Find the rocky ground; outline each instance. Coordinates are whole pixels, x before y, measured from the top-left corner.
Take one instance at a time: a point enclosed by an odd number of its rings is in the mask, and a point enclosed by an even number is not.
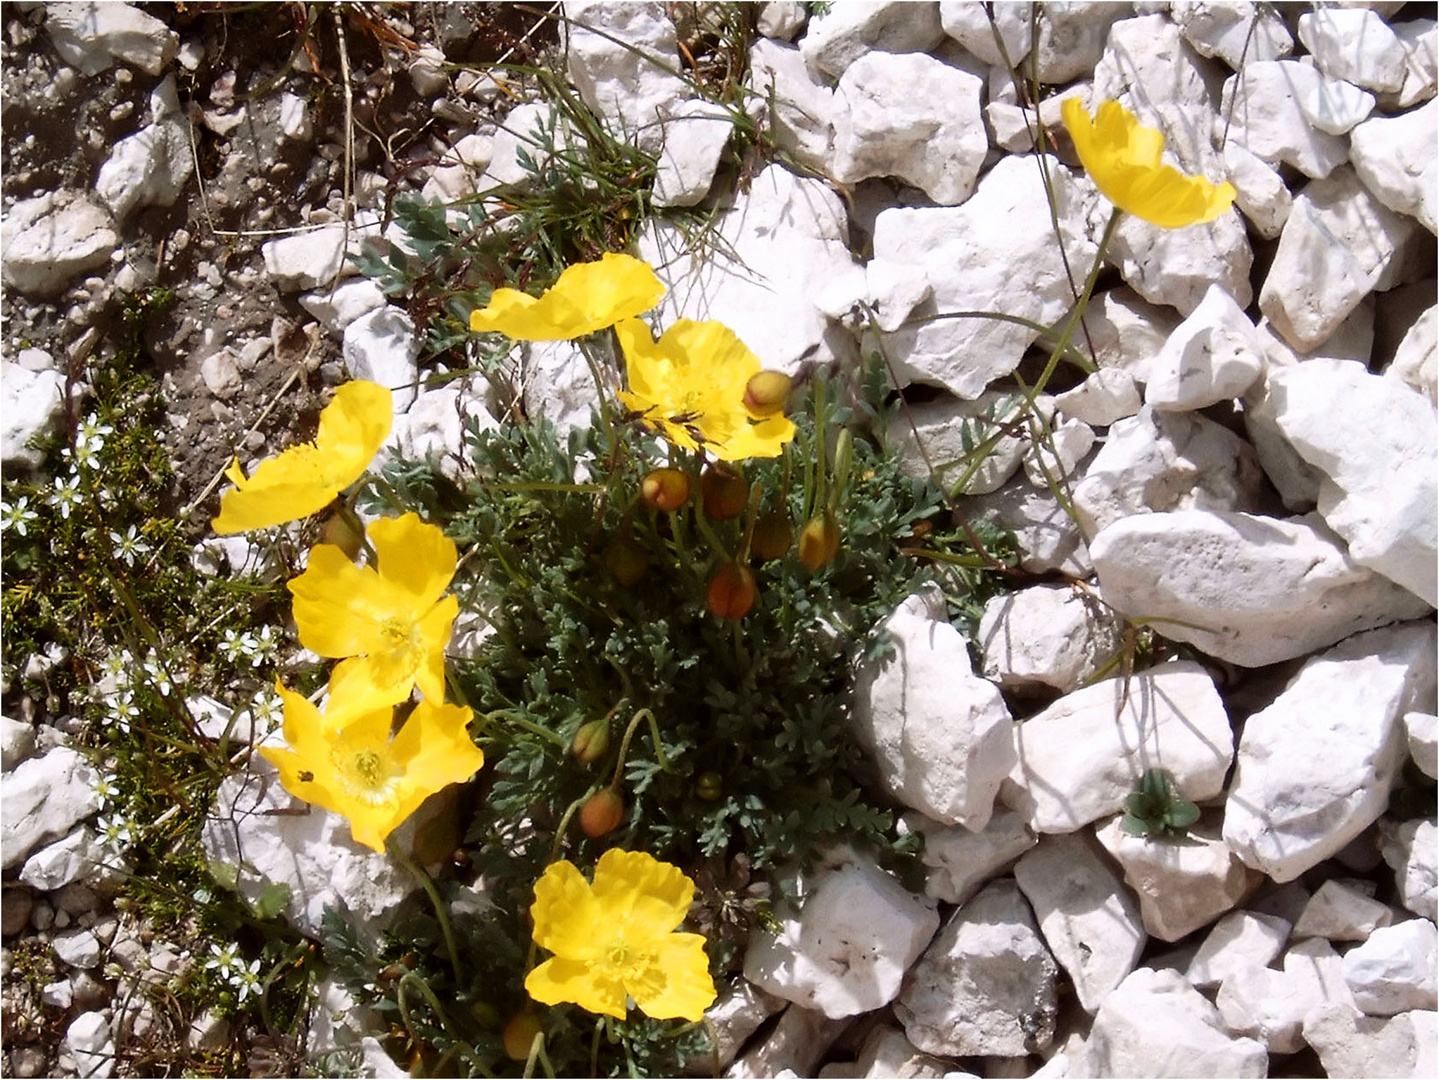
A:
[[[1147,2],[1042,6],[1034,40],[1026,5],[997,5],[998,34],[1012,63],[1035,50],[1039,80],[1059,91],[1029,109],[979,4],[757,4],[747,57],[754,115],[790,165],[725,160],[730,119],[636,49],[683,70],[686,4],[566,4],[568,16],[606,32],[573,34],[565,71],[588,105],[661,158],[657,205],[716,204],[722,245],[700,260],[661,218],[643,230],[638,248],[672,287],[661,315],[721,318],[773,368],[853,357],[877,333],[910,397],[915,433],[902,449],[918,470],[998,432],[996,450],[964,484],[963,509],[1014,529],[1034,585],[993,602],[971,644],[921,595],[889,620],[903,658],[858,672],[856,727],[925,848],[928,884],[914,894],[860,853],[840,853],[806,885],[806,905],[751,941],[743,974],[713,1010],[728,1076],[1433,1075],[1436,1033],[1435,738],[1436,30],[1432,3],[1326,7]],[[423,386],[414,316],[341,258],[381,232],[397,191],[455,201],[518,176],[517,137],[548,109],[523,82],[483,75],[487,62],[536,60],[559,39],[553,23],[510,5],[302,6],[12,4],[4,17],[4,462],[7,479],[43,465],[27,442],[72,424],[92,359],[111,349],[129,297],[174,293],[145,324],[146,356],[162,376],[177,509],[197,504],[196,542],[216,504],[210,485],[230,458],[257,459],[303,430],[333,385],[362,376],[401,389],[394,446],[407,454],[458,451],[461,419],[498,411],[480,395]],[[90,766],[65,743],[76,724],[18,682],[5,690],[5,1074],[123,1074],[159,1016],[138,1016],[145,992],[202,961],[198,943],[159,940],[115,909],[94,871]],[[1062,138],[1060,99],[1119,100],[1166,134],[1176,164],[1238,188],[1237,206],[1212,224],[1167,232],[1130,218],[1117,229],[1085,328],[1097,374],[1066,370],[1039,401],[1054,438],[1040,449],[1016,425],[1015,372],[1034,378],[1037,329],[971,318],[921,322],[937,312],[992,310],[1050,326],[1066,313],[1110,214]],[[331,851],[308,866],[264,870],[291,887],[290,919],[310,934],[326,897],[382,922],[409,889],[382,857],[358,853],[324,821],[263,814],[241,784],[230,786],[206,853]],[[1118,824],[1138,774],[1158,763],[1203,813],[1183,842],[1137,839]],[[589,411],[564,349],[521,349],[523,407],[565,422]],[[1127,638],[1126,615],[1193,649],[1191,658],[1085,686]],[[1031,141],[1036,121],[1060,139],[1051,213]],[[333,1027],[340,996],[317,1011],[310,1054],[368,1032]],[[194,1018],[192,1049],[230,1037],[217,1018]],[[394,1068],[369,1041],[368,1069]],[[1072,516],[1049,488],[1064,482]]]

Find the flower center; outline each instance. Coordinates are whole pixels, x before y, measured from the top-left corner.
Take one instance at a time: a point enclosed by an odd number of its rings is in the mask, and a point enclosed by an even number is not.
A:
[[[634,984],[652,964],[652,957],[648,951],[636,947],[621,934],[612,940],[605,948],[600,959],[594,962],[604,976],[626,984]]]
[[[342,786],[349,796],[369,806],[393,806],[397,801],[395,783],[398,774],[388,758],[375,750],[366,748],[341,752],[335,762]]]

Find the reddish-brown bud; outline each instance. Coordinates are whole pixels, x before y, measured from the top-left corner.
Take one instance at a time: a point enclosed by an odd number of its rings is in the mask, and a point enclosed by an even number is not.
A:
[[[591,839],[602,837],[617,828],[623,820],[625,811],[625,802],[619,791],[613,787],[606,787],[592,796],[584,803],[579,812],[579,820],[582,831]]]
[[[536,1035],[542,1032],[543,1026],[539,1013],[527,1008],[515,1014],[506,1022],[502,1034],[502,1039],[505,1052],[510,1059],[522,1063],[527,1060]]]
[[[772,510],[759,517],[756,522],[751,540],[751,555],[760,561],[768,561],[782,557],[788,550],[793,540],[793,526],[787,513],[777,510]]]
[[[793,379],[781,372],[772,370],[761,370],[747,381],[744,399],[745,408],[754,416],[762,418],[778,415],[784,412],[789,393],[793,385]]]
[[[648,566],[648,554],[642,546],[628,536],[620,536],[613,540],[606,548],[603,556],[606,568],[619,584],[626,588],[634,586],[644,575]]]
[[[746,511],[749,495],[749,485],[743,478],[725,465],[708,467],[701,476],[701,488],[705,513],[714,520],[729,520],[739,517]]]
[[[798,553],[801,561],[810,571],[817,571],[832,561],[839,549],[841,540],[841,530],[833,516],[827,512],[810,520],[801,531],[798,541]]]
[[[603,757],[609,746],[610,740],[610,727],[608,717],[586,723],[577,730],[571,744],[571,751],[578,760],[588,766]]]
[[[684,505],[690,494],[690,479],[683,471],[672,468],[661,468],[650,471],[642,478],[640,488],[642,497],[647,505],[653,509],[665,512],[674,512]]]
[[[707,604],[709,612],[721,619],[740,619],[748,613],[755,602],[757,590],[754,575],[747,567],[734,563],[724,563],[713,574],[707,588]]]

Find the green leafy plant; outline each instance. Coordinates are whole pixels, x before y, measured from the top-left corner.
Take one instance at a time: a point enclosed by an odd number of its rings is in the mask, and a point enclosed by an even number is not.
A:
[[[1181,838],[1200,816],[1200,810],[1196,804],[1183,798],[1174,786],[1171,776],[1163,769],[1153,768],[1145,771],[1136,788],[1126,799],[1126,811],[1121,820],[1121,828],[1130,835],[1138,837],[1163,836],[1169,838]]]

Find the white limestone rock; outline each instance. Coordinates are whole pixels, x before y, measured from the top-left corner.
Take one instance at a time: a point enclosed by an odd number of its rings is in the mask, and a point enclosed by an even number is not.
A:
[[[1439,1068],[1439,1011],[1417,1010],[1390,1017],[1368,1017],[1352,1004],[1334,1003],[1314,1009],[1304,1018],[1303,1031],[1304,1041],[1317,1052],[1326,1076],[1368,1076],[1430,1080]]]
[[[87,76],[97,75],[119,62],[135,66],[154,77],[177,55],[179,37],[160,20],[127,3],[87,2],[50,3],[45,5],[46,33],[63,60]]]
[[[1017,478],[995,492],[961,500],[962,511],[973,520],[988,520],[1013,533],[1018,548],[1021,568],[1040,575],[1055,570],[1074,578],[1086,578],[1093,570],[1079,526],[1051,492],[1035,488],[1024,478]]]
[[[882,658],[861,663],[855,675],[854,725],[859,742],[876,755],[882,786],[902,803],[944,823],[980,830],[989,822],[995,795],[1014,762],[1013,722],[997,687],[973,674],[964,637],[946,620],[942,602],[934,591],[912,595],[885,621],[884,631],[892,637],[894,651]]]
[[[1070,977],[1081,1006],[1092,1014],[1132,970],[1147,940],[1138,908],[1094,840],[1085,833],[1042,836],[1037,846],[1022,856],[1013,869],[1016,881],[1031,905],[1048,948]]]
[[[909,1040],[902,1029],[889,1023],[881,1023],[874,1026],[860,1047],[857,1060],[851,1065],[844,1063],[832,1063],[822,1066],[816,1075],[823,1080],[845,1078],[882,1080],[889,1077],[901,1077],[931,1080],[955,1076],[951,1065],[920,1051]]]
[[[1436,826],[1433,819],[1414,819],[1397,823],[1384,819],[1379,822],[1380,848],[1384,861],[1394,870],[1398,897],[1407,909],[1433,922],[1439,914],[1439,874],[1436,870],[1436,861],[1439,857],[1439,844],[1436,840]]]
[[[925,839],[920,858],[927,869],[925,891],[927,896],[949,904],[964,904],[987,881],[997,876],[1038,841],[1019,815],[1006,809],[995,812],[983,830],[975,831],[959,826],[943,825],[921,814],[907,813],[901,819],[902,827],[908,831],[917,832]]]
[[[0,227],[0,242],[6,254],[0,269],[5,284],[27,296],[44,299],[59,295],[76,275],[108,263],[120,243],[108,214],[82,193],[61,191],[17,201],[8,210]]]
[[[1286,342],[1301,353],[1322,345],[1371,291],[1388,289],[1409,279],[1418,268],[1421,248],[1426,242],[1432,256],[1432,239],[1423,235],[1415,219],[1390,210],[1369,193],[1351,168],[1342,168],[1326,179],[1310,182],[1296,197],[1259,297],[1259,307]]]
[[[261,247],[266,270],[276,288],[285,293],[298,292],[323,286],[328,289],[335,277],[356,273],[355,269],[345,258],[346,229],[342,224],[332,224],[304,233],[300,233],[265,242]]]
[[[1230,1033],[1262,1041],[1271,1054],[1288,1054],[1304,1049],[1303,1025],[1306,1014],[1332,1004],[1351,1006],[1353,999],[1343,978],[1341,959],[1324,938],[1303,941],[1286,952],[1281,971],[1250,961],[1227,974],[1217,996],[1216,1005]]]
[[[876,177],[893,177],[922,190],[939,205],[959,205],[972,194],[988,145],[980,114],[982,80],[927,55],[871,52],[847,66],[836,90],[834,177],[846,185]]]
[[[1292,207],[1292,196],[1287,185],[1276,169],[1236,141],[1227,141],[1223,150],[1225,174],[1236,190],[1235,203],[1258,235],[1265,239],[1274,239],[1280,235]]]
[[[874,259],[922,269],[933,292],[913,313],[917,317],[966,310],[1000,311],[1048,325],[1066,313],[1073,299],[1050,223],[1050,215],[1039,170],[1031,158],[1010,156],[1001,159],[980,181],[973,195],[960,207],[891,208],[880,213],[874,228]],[[885,336],[884,349],[894,361],[900,385],[916,382],[942,386],[961,397],[974,399],[994,380],[1012,372],[1038,333],[1024,326],[990,319],[944,319],[902,327]],[[1065,169],[1051,169],[1058,218],[1070,266],[1089,266],[1095,250],[1087,214],[1094,201]],[[1026,267],[1023,276],[1012,272],[1015,266]]]
[[[107,891],[123,879],[125,869],[116,853],[98,840],[93,830],[86,826],[82,826],[61,839],[37,851],[26,860],[20,872],[20,880],[38,890],[54,892],[78,880],[93,889],[103,889]]]
[[[1232,974],[1245,967],[1266,968],[1282,950],[1291,930],[1291,923],[1277,916],[1244,910],[1231,912],[1219,918],[1199,946],[1184,973],[1190,984],[1202,990],[1216,987]]]
[[[1433,98],[1439,88],[1439,25],[1432,19],[1415,19],[1407,22],[1391,24],[1390,28],[1399,39],[1406,55],[1406,70],[1403,86],[1392,98],[1388,95],[1381,95],[1381,102],[1386,108],[1403,109]]]
[[[1432,713],[1413,711],[1405,714],[1404,719],[1410,754],[1417,767],[1426,775],[1432,778],[1439,777],[1439,718]]]
[[[731,1080],[767,1080],[771,1078],[808,1076],[833,1043],[849,1025],[851,1019],[830,1019],[817,1010],[790,1005],[782,1013],[777,1024],[758,1046],[753,1047],[731,1065],[724,1075]]]
[[[807,31],[799,44],[807,65],[838,80],[851,64],[872,51],[896,54],[926,53],[944,40],[945,33],[940,20],[939,3],[926,1],[910,3],[885,0],[862,4],[833,4],[822,12],[811,16]]]
[[[1345,81],[1324,77],[1318,83],[1305,87],[1296,99],[1301,112],[1316,130],[1332,135],[1344,135],[1367,119],[1377,104],[1373,95]]]
[[[1390,210],[1415,217],[1431,233],[1436,233],[1436,189],[1439,185],[1439,165],[1432,150],[1432,135],[1439,123],[1439,102],[1432,101],[1427,105],[1396,117],[1375,117],[1357,125],[1351,133],[1351,158],[1356,172],[1370,192]]]
[[[1132,374],[1121,368],[1101,368],[1075,387],[1055,396],[1056,411],[1065,416],[1081,420],[1092,427],[1108,427],[1117,421],[1138,414],[1142,401],[1137,384]]]
[[[1077,688],[1116,655],[1121,645],[1122,627],[1112,614],[1086,593],[1067,586],[1040,585],[996,596],[987,601],[979,627],[979,645],[983,655],[983,676],[1009,689],[1042,684],[1066,693]]]
[[[747,194],[738,196],[734,207],[718,217],[716,239],[707,254],[698,253],[680,228],[654,220],[640,233],[639,256],[651,264],[668,288],[666,296],[650,315],[657,325],[668,326],[680,318],[723,321],[760,358],[763,367],[793,372],[805,358],[821,363],[855,356],[854,338],[830,319],[846,313],[866,295],[865,275],[848,248],[848,217],[839,196],[822,180],[799,177],[778,165],[768,166],[754,179]]]
[[[193,156],[186,124],[178,119],[165,119],[116,142],[109,157],[99,170],[95,185],[96,193],[120,224],[136,210],[148,206],[170,206],[178,199],[193,172]]]
[[[38,757],[28,758],[7,774],[0,792],[0,835],[3,839],[1,867],[7,870],[20,865],[40,846],[66,836],[75,825],[101,808],[101,801],[92,789],[95,779],[94,770],[76,750],[57,745]]]
[[[1094,298],[1083,320],[1088,340],[1093,342],[1095,362],[1102,368],[1126,370],[1140,385],[1148,382],[1154,358],[1183,318],[1172,308],[1151,303],[1126,285],[1105,292]]]
[[[1173,942],[1206,925],[1233,908],[1258,885],[1260,877],[1237,859],[1218,836],[1218,830],[1202,822],[1189,830],[1185,837],[1171,840],[1134,837],[1123,831],[1118,816],[1096,829],[1096,838],[1123,868],[1125,883],[1137,894],[1146,931],[1159,940]]]
[[[466,449],[466,432],[473,429],[489,430],[498,426],[484,405],[484,387],[482,378],[473,378],[421,391],[405,413],[396,417],[390,433],[380,451],[381,461],[392,455],[412,461],[434,460],[443,475],[458,481],[466,470],[473,467]]]
[[[785,1002],[761,990],[743,979],[735,979],[727,988],[722,989],[716,1001],[705,1013],[706,1023],[712,1026],[715,1039],[713,1072],[717,1074],[729,1066],[750,1036],[771,1016],[786,1006]]]
[[[547,418],[561,432],[590,425],[593,414],[599,407],[600,393],[583,352],[573,341],[520,343],[519,351],[522,376],[521,395],[526,416]]]
[[[683,79],[672,73],[681,67],[675,27],[662,3],[651,0],[567,0],[565,32],[569,76],[585,104],[608,122],[615,136],[630,139],[647,152],[658,153],[663,141],[662,118],[673,114],[677,105],[693,95]]]
[[[62,1046],[72,1057],[78,1076],[100,1080],[113,1076],[116,1062],[116,1047],[110,1019],[102,1011],[86,1011],[75,1017],[66,1028]],[[75,4],[74,7],[90,7],[90,4]],[[107,8],[113,5],[93,5]],[[130,6],[118,4],[113,6]]]
[[[1038,38],[1034,46],[1039,80],[1044,83],[1064,84],[1092,73],[1100,59],[1112,25],[1130,14],[1129,4],[1094,3],[1083,0],[1051,0],[1038,6]]]
[[[1150,302],[1176,307],[1183,315],[1196,309],[1211,285],[1218,283],[1244,308],[1253,300],[1250,279],[1253,257],[1240,213],[1231,208],[1209,223],[1168,230],[1130,214],[1124,215],[1115,231],[1107,257],[1133,289]],[[1217,176],[1224,172],[1222,164],[1214,170]]]
[[[1104,601],[1125,615],[1152,620],[1166,637],[1194,644],[1208,654],[1245,667],[1257,667],[1305,655],[1361,631],[1427,614],[1430,606],[1400,586],[1350,560],[1341,542],[1316,515],[1283,520],[1239,513],[1183,509],[1177,512],[1133,515],[1105,527],[1089,544]]]
[[[342,355],[352,378],[367,380],[389,388],[392,392],[394,413],[400,414],[406,411],[416,399],[418,378],[417,362],[420,348],[413,321],[402,308],[387,305],[358,318],[347,326],[343,336]]]
[[[485,133],[472,133],[459,139],[442,155],[440,164],[435,166],[420,192],[426,199],[451,202],[473,195],[480,191],[484,175],[494,157],[495,137]]]
[[[1218,284],[1210,286],[1202,302],[1167,339],[1152,368],[1145,395],[1146,402],[1159,411],[1193,411],[1244,394],[1263,373],[1266,356],[1257,331],[1235,299]]]
[[[1348,140],[1313,127],[1300,102],[1320,96],[1323,74],[1303,62],[1287,60],[1249,62],[1224,84],[1214,138],[1236,142],[1271,165],[1288,164],[1310,177],[1323,178],[1348,159]]]
[[[1295,937],[1319,936],[1331,941],[1364,941],[1376,928],[1390,925],[1393,915],[1392,909],[1336,879],[1331,879],[1324,882],[1307,903],[1294,928]]]
[[[1432,404],[1397,381],[1369,373],[1361,364],[1345,361],[1315,360],[1276,372],[1268,383],[1278,428],[1300,455],[1322,473],[1317,506],[1327,524],[1347,541],[1350,559],[1404,586],[1432,606],[1439,606],[1439,546],[1434,527],[1439,510],[1439,418]],[[1345,421],[1341,428],[1333,422],[1334,403],[1343,401]]]
[[[1031,429],[1032,442],[1025,455],[1023,463],[1026,477],[1037,488],[1047,488],[1052,484],[1058,484],[1073,473],[1079,462],[1088,455],[1096,440],[1095,431],[1087,424],[1072,417],[1050,424],[1048,432],[1042,433]]]
[[[1164,664],[1125,678],[1112,678],[1075,690],[1014,729],[1017,760],[1001,793],[1004,803],[1019,812],[1036,833],[1068,832],[1121,810],[1144,770],[1161,761],[1178,789],[1191,801],[1201,802],[1219,795],[1233,755],[1233,732],[1210,675],[1197,664],[1185,661]]]
[[[1026,0],[994,6],[993,27],[982,5],[960,0],[957,2],[940,2],[939,7],[941,25],[945,33],[982,62],[993,65],[1005,64],[1018,65],[1027,55],[1031,47],[1032,4]],[[999,35],[1004,44],[1003,54],[995,42],[994,27],[998,27]]]
[[[1430,306],[1407,331],[1396,350],[1392,361],[1384,371],[1385,376],[1400,381],[1421,394],[1433,404],[1439,404],[1439,306]]]
[[[1432,1010],[1439,1006],[1439,998],[1436,994],[1436,966],[1439,962],[1439,935],[1433,922],[1420,918],[1375,929],[1368,939],[1345,954],[1342,963],[1343,976],[1354,997],[1354,1003],[1366,1014],[1372,1016],[1390,1016],[1415,1009]]]
[[[552,105],[542,101],[518,104],[506,116],[493,135],[490,161],[477,185],[479,191],[498,185],[532,186],[535,177],[523,164],[520,157],[521,150],[543,168],[550,160],[549,148],[544,145],[545,135],[552,136],[556,153],[571,143],[572,135],[567,124]]]
[[[911,1043],[931,1054],[1019,1056],[1044,1050],[1053,1039],[1057,1008],[1056,977],[1059,968],[1042,941],[1027,904],[1015,883],[1009,878],[996,880],[954,912],[911,970],[893,1009]]]
[[[44,464],[44,453],[39,449],[30,445],[33,439],[55,434],[63,412],[66,380],[64,373],[53,370],[32,371],[7,359],[0,363],[0,453],[0,459],[7,468],[35,469]]]
[[[817,80],[805,63],[798,48],[762,38],[751,46],[749,85],[770,107],[769,120],[777,148],[791,154],[799,164],[826,172],[830,171],[834,139],[835,91]]]
[[[1252,1039],[1230,1036],[1217,1009],[1175,971],[1140,968],[1133,972],[1103,1001],[1085,1044],[1080,1076],[1171,1076],[1231,1078],[1268,1076],[1268,1055],[1264,1045]]]
[[[805,6],[797,0],[770,0],[761,4],[756,19],[756,31],[765,37],[791,42],[803,27],[808,17]]]
[[[813,881],[801,883],[799,912],[779,910],[780,932],[754,931],[744,961],[744,977],[773,995],[836,1019],[880,1008],[898,996],[904,975],[937,931],[940,920],[933,901],[914,896],[871,861],[864,860],[821,871]]]
[[[1406,53],[1398,38],[1378,13],[1364,8],[1325,8],[1299,15],[1297,35],[1313,56],[1318,68],[1329,76],[1377,91],[1396,92],[1403,87],[1406,69]]]
[[[384,292],[373,280],[366,278],[339,281],[332,290],[328,287],[299,296],[299,302],[301,307],[315,318],[326,331],[341,338],[346,328],[357,319],[386,305],[388,301]]]
[[[1280,882],[1289,881],[1341,849],[1381,816],[1403,756],[1404,736],[1400,717],[1417,702],[1432,700],[1435,690],[1435,630],[1431,623],[1415,622],[1359,634],[1307,661],[1272,704],[1249,717],[1244,728],[1226,804],[1223,838],[1242,860]]]
[[[919,478],[929,477],[932,466],[935,482],[954,494],[976,495],[997,491],[1021,467],[1028,441],[1011,429],[1022,424],[1026,411],[1024,395],[999,391],[986,391],[974,400],[939,400],[910,404],[905,411],[907,421],[891,428],[892,447],[905,474]],[[1045,402],[1035,402],[1043,412]]]
[[[1231,69],[1238,70],[1242,63],[1261,60],[1277,60],[1293,52],[1293,39],[1282,17],[1273,7],[1244,0],[1217,3],[1212,0],[1175,0],[1169,6],[1169,14],[1193,48],[1202,56],[1221,58]]]
[[[734,129],[734,120],[729,111],[717,104],[697,99],[683,102],[663,122],[664,142],[657,168],[652,195],[653,205],[663,207],[693,206],[703,201],[712,184],[722,156]]]
[[[0,716],[0,769],[7,773],[11,771],[22,761],[30,757],[35,747],[36,732],[33,724],[6,716]]]
[[[1145,405],[1136,416],[1113,423],[1106,441],[1072,491],[1072,500],[1079,522],[1091,537],[1113,524],[1132,515],[1184,510],[1248,511],[1261,509],[1263,475],[1254,449],[1226,428],[1202,416],[1186,413],[1162,412]]]
[[[1277,422],[1279,403],[1270,386],[1270,381],[1277,372],[1298,363],[1280,352],[1285,348],[1269,335],[1265,335],[1269,358],[1264,375],[1254,383],[1243,398],[1243,414],[1245,431],[1265,474],[1278,494],[1285,508],[1295,513],[1303,513],[1315,509],[1323,474],[1301,456],[1284,435]]]

